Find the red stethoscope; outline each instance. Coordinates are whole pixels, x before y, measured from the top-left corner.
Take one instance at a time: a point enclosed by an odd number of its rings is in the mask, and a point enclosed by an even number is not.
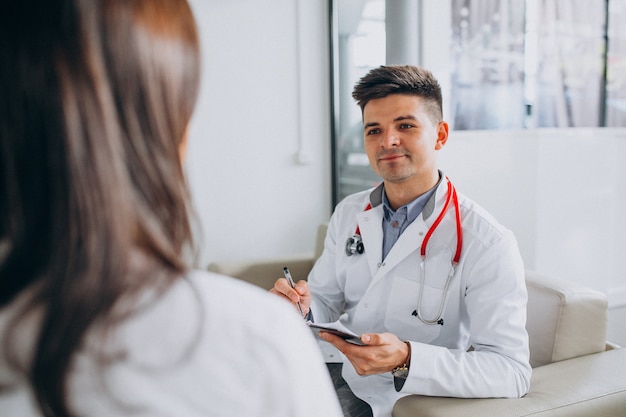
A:
[[[443,325],[442,315],[448,288],[457,265],[459,261],[462,248],[462,232],[459,203],[456,190],[450,180],[446,177],[448,187],[446,200],[440,213],[432,225],[427,232],[423,240],[420,251],[420,255],[423,259],[420,263],[420,285],[417,308],[411,315],[417,316],[423,323],[431,325],[437,324]],[[449,208],[451,202],[453,202],[456,224],[457,242],[455,254],[451,262],[451,268],[448,274],[441,301],[437,315],[431,319],[424,318],[421,313],[421,305],[425,280],[426,248],[430,238],[442,220]],[[357,253],[362,254],[365,249],[363,244],[359,227],[357,225],[354,236],[348,238],[346,245],[346,252],[347,256],[351,256]],[[372,208],[371,204],[367,204],[364,212]]]

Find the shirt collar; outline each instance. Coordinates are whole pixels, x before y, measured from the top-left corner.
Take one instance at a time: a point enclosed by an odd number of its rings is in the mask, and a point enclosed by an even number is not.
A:
[[[439,180],[435,186],[407,204],[399,208],[395,211],[392,209],[388,200],[384,188],[384,184],[382,187],[382,200],[384,215],[386,220],[389,220],[394,213],[401,212],[406,209],[408,224],[412,223],[420,214],[435,192],[442,180],[443,176],[440,170],[439,175]]]

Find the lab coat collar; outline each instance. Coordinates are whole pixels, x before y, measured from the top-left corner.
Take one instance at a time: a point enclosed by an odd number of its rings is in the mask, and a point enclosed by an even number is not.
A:
[[[435,187],[436,191],[432,194],[422,211],[422,219],[426,220],[431,216],[435,208],[437,198],[437,194],[441,193],[441,185],[445,177],[444,173],[440,170],[438,170],[439,175],[439,179]]]
[[[422,217],[427,220],[433,212],[435,207],[436,196],[439,192],[440,187],[445,177],[444,173],[440,170],[438,170],[439,175],[439,179],[435,187],[437,190],[431,197],[426,204],[422,211]],[[376,207],[382,204],[383,200],[384,187],[384,183],[382,181],[378,186],[373,189],[369,196],[370,204],[372,208]]]
[[[412,252],[420,249],[423,237],[435,220],[433,213],[437,211],[444,205],[447,191],[444,174],[440,171],[440,180],[437,185],[437,189],[427,203],[422,212],[407,228],[402,234],[385,259],[382,259],[382,249],[383,233],[381,225],[384,214],[382,203],[383,184],[376,187],[370,194],[370,202],[372,209],[357,214],[357,220],[365,247],[365,253],[370,271],[373,277],[372,284],[376,282],[392,268],[402,261]]]
[[[384,183],[382,181],[370,194],[370,204],[372,208],[376,207],[382,204],[383,198],[384,187]]]

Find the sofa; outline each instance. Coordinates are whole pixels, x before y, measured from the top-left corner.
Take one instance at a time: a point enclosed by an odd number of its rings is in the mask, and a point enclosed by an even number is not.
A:
[[[526,270],[528,297],[527,330],[529,335],[531,365],[533,369],[529,392],[523,398],[515,399],[492,398],[482,399],[468,399],[411,395],[402,398],[394,406],[393,417],[484,417],[488,416],[507,417],[531,416],[570,417],[584,416],[597,417],[626,417],[626,350],[606,340],[608,302],[605,294],[569,281],[558,279],[534,271]],[[282,267],[288,266],[296,280],[305,279],[322,250],[326,228],[324,224],[318,227],[315,249],[311,254],[273,259],[214,262],[207,266],[209,270],[242,279],[266,289],[271,288],[276,279],[282,275]]]

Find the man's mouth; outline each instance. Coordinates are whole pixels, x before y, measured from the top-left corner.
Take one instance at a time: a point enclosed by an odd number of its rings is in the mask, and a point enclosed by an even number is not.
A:
[[[393,161],[406,156],[404,153],[392,153],[388,154],[383,154],[378,156],[378,160],[384,162]]]

